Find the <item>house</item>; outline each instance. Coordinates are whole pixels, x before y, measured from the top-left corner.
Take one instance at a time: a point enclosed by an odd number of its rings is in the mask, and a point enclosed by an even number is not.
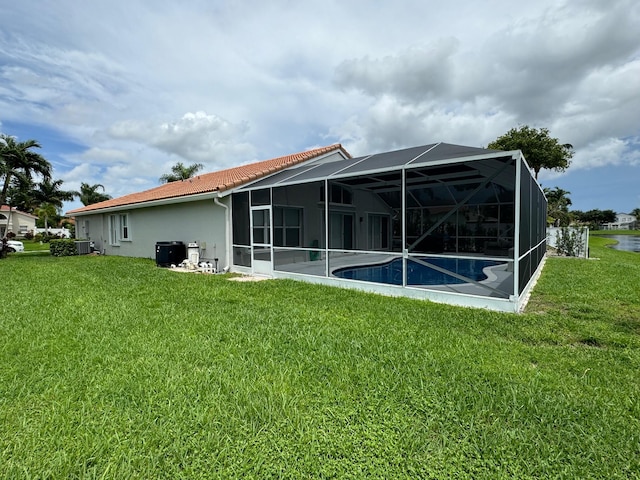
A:
[[[507,152],[440,143],[353,158],[339,145],[204,175],[190,181],[170,184],[69,212],[77,218],[77,233],[98,243],[106,253],[152,257],[154,243],[159,240],[197,241],[202,258],[218,258],[234,272],[294,279],[377,292],[511,312],[520,310],[544,262],[546,247],[546,199],[520,151]]]
[[[6,205],[2,205],[0,208],[0,238],[5,237],[9,232],[16,234],[17,237],[22,238],[26,233],[35,231],[37,217],[28,213],[20,211]]]
[[[76,239],[91,240],[95,249],[104,254],[148,258],[156,257],[156,245],[160,242],[198,243],[201,261],[214,262],[216,258],[220,269],[231,265],[230,252],[231,219],[230,210],[230,193],[239,186],[296,164],[314,159],[339,159],[349,158],[349,154],[339,144],[206,174],[202,174],[184,181],[167,183],[151,189],[108,200],[69,211],[67,215],[76,218]]]
[[[636,228],[637,220],[635,216],[630,214],[622,213],[617,213],[615,222],[611,223],[606,223],[602,225],[602,230],[632,230]]]

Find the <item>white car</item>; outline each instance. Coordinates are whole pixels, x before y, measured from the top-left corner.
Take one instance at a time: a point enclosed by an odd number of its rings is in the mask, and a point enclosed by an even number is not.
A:
[[[23,242],[14,240],[8,240],[7,243],[7,250],[10,252],[23,252],[24,250],[24,246]]]

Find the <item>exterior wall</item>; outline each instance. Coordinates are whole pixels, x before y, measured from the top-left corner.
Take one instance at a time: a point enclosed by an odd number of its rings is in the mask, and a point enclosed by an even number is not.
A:
[[[304,213],[303,225],[307,226],[303,230],[302,246],[307,247],[314,246],[324,248],[326,241],[324,228],[325,218],[324,202],[317,198],[306,194],[309,188],[308,184],[301,184],[287,187],[287,197],[295,200],[280,201],[282,196],[277,193],[279,189],[274,189],[273,206],[288,206],[302,209]],[[352,189],[353,203],[349,205],[331,205],[331,211],[348,213],[354,216],[354,245],[356,249],[368,250],[368,240],[367,231],[369,214],[393,215],[393,211],[376,196],[365,190]]]
[[[3,210],[0,214],[0,233],[3,237],[6,233],[11,232],[15,233],[18,237],[23,237],[26,232],[34,232],[36,224],[36,217],[26,214],[22,212],[13,210],[11,213],[7,210]]]
[[[190,202],[118,211],[93,215],[77,216],[76,238],[92,240],[97,250],[107,255],[114,255],[155,259],[155,246],[158,241],[182,241],[185,245],[191,242],[197,242],[200,248],[200,260],[213,262],[215,257],[219,259],[218,268],[227,267],[227,224],[225,209],[215,204],[212,199]],[[118,245],[111,245],[109,234],[109,216],[127,214],[130,240],[120,240]],[[221,203],[228,205],[229,199],[222,199]]]
[[[355,224],[355,239],[354,237],[355,248],[359,250],[370,250],[368,230],[369,226],[369,215],[374,214],[387,215],[390,219],[393,214],[393,210],[382,202],[378,196],[364,190],[354,190]]]

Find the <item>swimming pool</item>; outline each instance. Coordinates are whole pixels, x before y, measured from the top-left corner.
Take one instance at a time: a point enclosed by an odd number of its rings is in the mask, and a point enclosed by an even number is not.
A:
[[[402,285],[402,258],[396,258],[388,262],[380,264],[345,267],[333,271],[334,276],[341,278],[387,284]],[[488,267],[498,265],[505,262],[486,260],[459,258],[429,258],[423,257],[419,259],[475,281],[481,281],[487,278],[483,270]],[[460,284],[469,282],[408,259],[407,264],[407,285],[427,285]]]

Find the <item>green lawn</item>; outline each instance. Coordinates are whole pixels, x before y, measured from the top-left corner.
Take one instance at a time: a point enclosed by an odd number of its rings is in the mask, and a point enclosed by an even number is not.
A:
[[[89,256],[60,258],[11,255],[0,263],[4,283],[0,339],[0,478],[640,478],[640,255],[605,248],[606,239],[591,238],[591,255],[598,260],[549,258],[525,315],[505,314],[374,295],[290,281],[230,282],[226,277],[184,274],[156,268],[152,260]]]
[[[25,248],[24,252],[20,253],[29,254],[38,254],[49,253],[50,247],[48,243],[41,243],[38,241],[28,240],[24,239],[20,239],[23,243]]]
[[[640,235],[640,230],[592,230],[591,232],[590,230],[590,235]]]

